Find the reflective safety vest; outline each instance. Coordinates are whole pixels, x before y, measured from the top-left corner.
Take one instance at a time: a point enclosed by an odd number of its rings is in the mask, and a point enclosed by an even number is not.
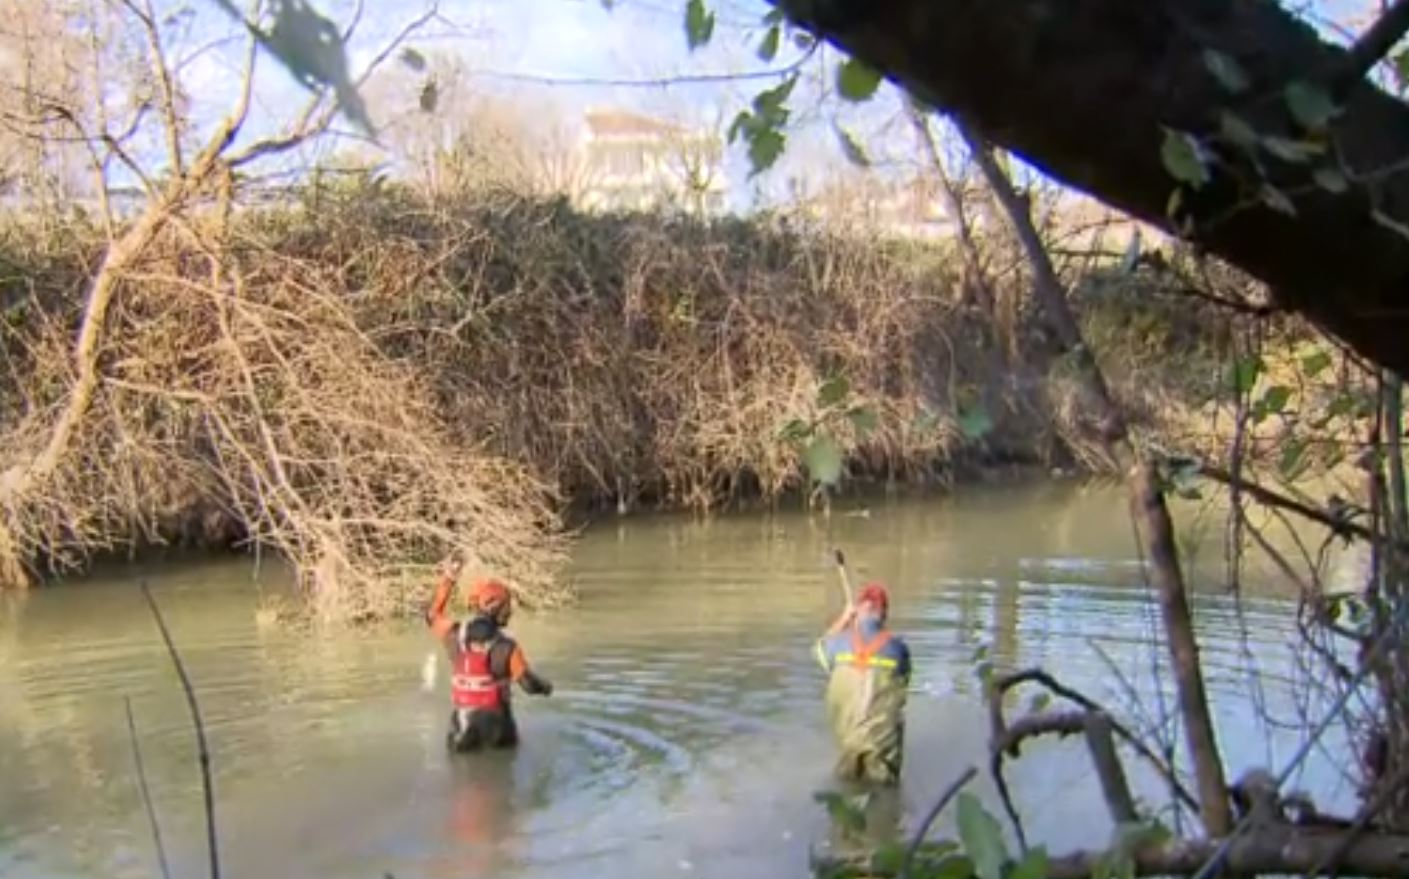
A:
[[[877,654],[892,640],[891,632],[882,630],[868,641],[853,627],[849,650],[838,651],[832,666],[826,693],[827,712],[839,752],[837,774],[849,778],[868,778],[878,781],[893,781],[898,777],[903,756],[903,734],[907,681],[898,674],[898,659]]]
[[[868,668],[885,669],[894,671],[898,665],[897,660],[890,657],[876,655],[891,641],[892,635],[889,630],[883,630],[878,633],[868,642],[863,642],[859,628],[853,627],[851,634],[851,650],[838,652],[835,659],[838,664],[844,663],[859,668]]]

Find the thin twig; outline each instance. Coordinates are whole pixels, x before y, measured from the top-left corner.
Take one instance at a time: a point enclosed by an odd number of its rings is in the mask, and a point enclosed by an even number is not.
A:
[[[152,832],[154,845],[162,876],[167,879],[171,876],[157,816],[148,786],[130,698],[124,697],[126,718],[140,793]]]
[[[196,732],[198,755],[203,787],[211,879],[219,879],[220,874],[213,790],[210,768],[211,762],[206,740],[205,731],[194,689],[158,606],[145,580],[140,581],[141,591],[151,611],[178,674],[188,705]]]
[[[900,879],[908,879],[914,859],[931,826],[946,806],[976,775],[976,768],[971,765],[945,790],[926,815],[907,847],[898,875]]]

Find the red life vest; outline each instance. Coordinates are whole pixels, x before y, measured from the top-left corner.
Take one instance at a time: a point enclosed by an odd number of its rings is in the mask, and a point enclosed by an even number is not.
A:
[[[451,685],[453,705],[457,708],[475,710],[501,710],[504,706],[507,681],[499,680],[494,673],[491,661],[491,651],[496,642],[462,644],[455,657]]]

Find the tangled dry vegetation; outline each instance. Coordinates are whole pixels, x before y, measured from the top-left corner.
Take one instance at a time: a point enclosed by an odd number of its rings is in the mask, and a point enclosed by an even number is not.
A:
[[[848,377],[854,402],[877,413],[873,430],[844,423],[838,437],[856,475],[910,482],[947,478],[968,459],[1066,463],[1060,377],[1038,357],[1016,363],[994,339],[993,322],[954,295],[957,283],[943,252],[760,222],[583,216],[562,204],[505,195],[446,203],[366,183],[307,191],[299,204],[242,212],[227,224],[208,216],[170,227],[121,279],[102,337],[98,394],[57,469],[2,511],[22,560],[34,570],[72,571],[97,554],[155,542],[261,546],[293,562],[314,613],[327,620],[397,612],[418,596],[429,563],[451,548],[470,554],[472,566],[505,574],[530,604],[567,597],[562,571],[565,502],[711,507],[739,496],[776,497],[805,483],[798,450],[778,435],[784,424],[814,414],[819,384],[831,373]],[[101,253],[101,237],[71,226],[61,234],[12,224],[2,239],[5,384],[0,389],[0,473],[34,457],[73,381],[70,351],[87,281]],[[994,428],[976,442],[959,429],[958,409],[976,405],[990,414]]]

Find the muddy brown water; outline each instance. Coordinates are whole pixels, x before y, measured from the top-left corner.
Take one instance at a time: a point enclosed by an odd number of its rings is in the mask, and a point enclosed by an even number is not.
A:
[[[1154,640],[1157,624],[1119,489],[1054,483],[965,489],[943,498],[849,502],[828,523],[793,512],[730,515],[703,522],[684,516],[629,517],[591,527],[575,548],[571,572],[581,589],[580,606],[553,614],[515,618],[513,631],[558,690],[551,699],[517,699],[524,745],[512,755],[452,759],[442,746],[448,704],[446,666],[420,627],[405,625],[313,637],[256,625],[250,566],[241,562],[170,563],[148,573],[198,690],[213,754],[222,864],[230,877],[376,877],[805,876],[808,848],[828,836],[828,817],[811,796],[826,784],[832,756],[810,644],[837,609],[839,590],[825,550],[832,541],[847,549],[859,576],[877,576],[892,584],[894,627],[910,641],[915,662],[902,799],[910,820],[969,763],[983,758],[985,734],[972,657],[983,643],[1001,667],[1042,665],[1134,718],[1174,704],[1152,681],[1166,657]],[[117,878],[159,875],[126,730],[124,698],[132,702],[149,785],[175,876],[204,875],[204,829],[193,736],[177,681],[131,575],[118,570],[79,584],[0,597],[0,876]],[[1286,590],[1265,571],[1251,570],[1241,607],[1220,588],[1219,529],[1193,539],[1197,622],[1221,739],[1233,774],[1252,765],[1281,765],[1301,743],[1305,685]],[[1110,831],[1081,742],[1037,742],[1008,772],[1030,835],[1056,849],[1104,842]],[[1292,781],[1333,806],[1351,802],[1335,735]],[[1132,764],[1131,775],[1148,803],[1163,802],[1160,784]],[[991,788],[981,781],[973,789],[994,804]]]

